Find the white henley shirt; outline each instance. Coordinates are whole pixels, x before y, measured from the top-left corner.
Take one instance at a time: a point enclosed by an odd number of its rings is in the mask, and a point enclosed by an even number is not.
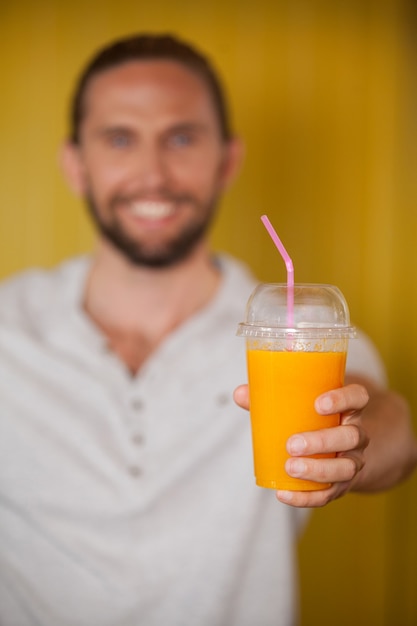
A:
[[[243,266],[229,257],[222,257],[223,284],[211,304],[173,332],[134,377],[107,347],[105,339],[82,311],[81,303],[90,260],[86,256],[68,261],[52,271],[31,270],[5,282],[0,288],[0,625],[14,626],[290,626],[296,623],[297,593],[295,555],[296,530],[306,512],[277,503],[274,492],[254,486],[249,418],[232,400],[232,390],[246,379],[244,341],[234,335],[255,282]],[[370,341],[362,335],[351,343],[347,368],[384,380],[383,368]]]

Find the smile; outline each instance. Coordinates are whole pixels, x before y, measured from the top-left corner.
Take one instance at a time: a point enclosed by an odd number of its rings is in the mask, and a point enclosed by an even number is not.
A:
[[[130,206],[130,210],[133,215],[137,217],[148,219],[152,219],[156,220],[161,219],[168,217],[174,213],[174,206],[170,203],[154,201],[139,201],[131,204]]]

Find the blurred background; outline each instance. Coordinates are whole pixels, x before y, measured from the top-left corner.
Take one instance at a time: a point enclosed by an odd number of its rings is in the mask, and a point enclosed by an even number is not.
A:
[[[96,48],[111,39],[136,31],[170,31],[196,43],[206,51],[222,74],[229,95],[235,128],[246,142],[247,153],[241,176],[225,199],[213,233],[213,247],[239,256],[252,266],[260,280],[284,281],[286,271],[258,217],[267,212],[294,261],[296,281],[337,283],[347,297],[354,323],[362,327],[374,340],[386,361],[391,385],[406,395],[417,415],[417,299],[415,254],[417,247],[417,20],[415,0],[274,0],[155,0],[151,2],[124,0],[0,0],[1,95],[0,278],[33,265],[50,266],[70,255],[90,250],[94,237],[82,205],[69,193],[60,174],[57,157],[59,145],[66,132],[68,100],[81,67]],[[417,477],[387,494],[351,496],[315,513],[300,543],[302,626],[352,625],[405,626],[417,625]]]

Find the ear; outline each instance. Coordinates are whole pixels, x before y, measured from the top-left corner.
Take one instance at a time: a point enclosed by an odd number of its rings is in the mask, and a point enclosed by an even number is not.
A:
[[[85,178],[83,165],[79,147],[72,142],[67,141],[60,147],[59,158],[59,164],[66,180],[69,186],[77,196],[83,196],[85,191]]]
[[[242,164],[245,152],[245,147],[241,138],[237,137],[234,137],[229,140],[225,148],[225,153],[222,168],[222,184],[223,188],[227,188],[232,183],[236,177]]]

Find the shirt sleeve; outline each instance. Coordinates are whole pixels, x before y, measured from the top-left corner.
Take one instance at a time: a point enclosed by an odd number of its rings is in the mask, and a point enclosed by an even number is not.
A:
[[[374,344],[366,334],[358,329],[356,337],[350,340],[349,344],[346,368],[346,373],[353,374],[362,375],[372,379],[379,384],[385,387],[389,384],[385,367],[381,357]]]

